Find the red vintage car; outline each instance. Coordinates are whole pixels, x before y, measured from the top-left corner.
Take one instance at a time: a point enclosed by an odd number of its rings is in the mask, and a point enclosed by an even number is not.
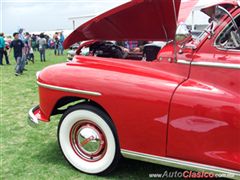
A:
[[[218,174],[227,173],[237,180],[240,176],[240,7],[238,1],[218,1],[202,8],[202,12],[210,16],[209,25],[200,36],[193,38],[190,31],[183,31],[176,35],[180,0],[133,0],[109,11],[93,19],[77,28],[64,42],[65,49],[78,41],[97,40],[113,40],[117,41],[132,40],[166,41],[166,45],[162,47],[154,61],[145,61],[126,59],[76,55],[72,61],[47,67],[37,74],[37,82],[39,86],[39,92],[40,104],[29,111],[29,122],[33,125],[38,125],[42,122],[49,122],[52,115],[63,114],[58,126],[58,137],[59,145],[67,161],[78,170],[91,174],[107,174],[115,168],[121,156],[144,161],[175,167]]]

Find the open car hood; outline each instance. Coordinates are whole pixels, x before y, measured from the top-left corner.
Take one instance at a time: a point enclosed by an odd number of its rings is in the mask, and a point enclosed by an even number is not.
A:
[[[174,39],[177,24],[176,21],[177,18],[181,0],[133,0],[113,9],[102,14],[85,23],[79,27],[66,38],[63,45],[65,49],[77,42],[82,41],[94,39],[99,40],[155,40],[164,41]]]

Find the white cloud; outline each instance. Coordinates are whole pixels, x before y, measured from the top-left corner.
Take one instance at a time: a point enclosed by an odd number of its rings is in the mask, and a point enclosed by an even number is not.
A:
[[[16,32],[18,28],[22,27],[28,31],[40,31],[60,29],[72,29],[72,22],[67,18],[72,17],[77,17],[85,15],[94,14],[98,14],[108,10],[125,2],[128,0],[87,0],[72,0],[68,1],[64,0],[50,1],[42,0],[44,1],[34,0],[3,0],[3,10],[2,14],[3,22],[3,32],[7,33],[11,33]],[[88,20],[83,18],[78,21],[78,23]]]

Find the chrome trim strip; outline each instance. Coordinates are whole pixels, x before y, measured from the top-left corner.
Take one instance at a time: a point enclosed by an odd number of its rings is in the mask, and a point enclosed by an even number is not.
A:
[[[162,165],[174,167],[183,169],[187,169],[195,171],[203,171],[217,173],[222,174],[226,174],[230,176],[234,179],[239,179],[240,177],[240,172],[238,171],[233,170],[219,167],[208,165],[197,163],[180,160],[172,158],[166,157],[157,156],[148,154],[142,153],[137,152],[124,149],[121,149],[121,152],[124,157],[127,158],[149,162]]]
[[[28,113],[28,123],[31,127],[35,128],[39,126],[37,125],[39,125],[41,121],[34,115],[34,111],[38,109],[40,107],[38,106],[31,108]]]
[[[178,58],[177,63],[181,64],[185,64],[190,65],[191,63],[191,61],[188,61],[179,59]]]
[[[177,63],[182,64],[190,65],[190,64],[194,66],[200,66],[215,67],[225,68],[236,69],[240,69],[240,64],[225,63],[209,62],[193,62],[185,60],[183,60],[179,59],[178,61],[177,59]]]
[[[232,49],[227,49],[220,47],[218,46],[220,45],[215,45],[214,43],[214,47],[219,50],[227,52],[236,52],[240,53],[240,50]]]
[[[37,81],[37,84],[42,87],[50,89],[62,91],[67,92],[82,94],[86,95],[97,96],[101,96],[102,94],[98,92],[94,92],[90,91],[82,90],[75,89],[62,87],[58,86],[51,85],[42,83]]]
[[[38,124],[39,122],[38,118],[36,117],[35,116],[33,112],[36,108],[37,107],[34,107],[30,109],[28,113],[29,117],[28,115],[30,122],[31,120],[34,124]]]
[[[41,72],[41,71],[37,71],[36,74],[36,78],[37,80],[39,76]]]
[[[225,63],[209,62],[192,62],[191,65],[196,66],[200,66],[215,67],[225,68],[236,69],[240,69],[240,64]]]

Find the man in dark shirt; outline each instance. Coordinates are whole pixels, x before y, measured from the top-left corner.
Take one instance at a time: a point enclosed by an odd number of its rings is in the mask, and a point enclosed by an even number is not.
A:
[[[21,74],[22,74],[24,67],[25,61],[24,63],[23,54],[24,43],[19,38],[19,33],[14,33],[13,36],[14,36],[14,40],[11,42],[10,47],[10,49],[11,47],[10,52],[13,47],[14,51],[14,57],[16,61],[17,65],[16,66],[16,71],[15,75],[17,76]]]

